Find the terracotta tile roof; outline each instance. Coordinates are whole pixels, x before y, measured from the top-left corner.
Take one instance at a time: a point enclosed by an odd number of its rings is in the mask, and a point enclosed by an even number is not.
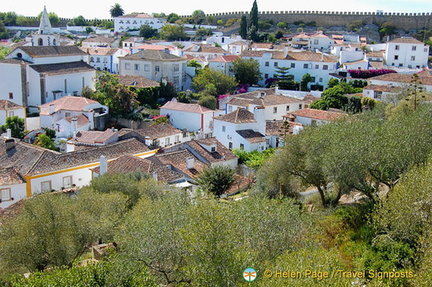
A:
[[[26,175],[44,154],[61,155],[59,153],[36,146],[19,141],[15,141],[15,147],[11,148],[10,150],[6,151],[6,146],[4,138],[0,138],[0,167],[5,168],[14,167],[22,176]]]
[[[298,61],[327,62],[334,63],[338,63],[338,56],[332,56],[325,54],[318,53],[310,51],[289,51],[286,57],[284,57],[284,51],[243,51],[241,57],[262,57],[266,53],[272,53],[272,59],[282,59]]]
[[[237,46],[241,45],[242,46],[249,45],[247,42],[243,41],[235,41],[235,42],[228,44],[228,46],[232,46],[236,45]]]
[[[169,183],[182,179],[183,175],[175,172],[169,168],[165,166],[160,164],[159,160],[152,160],[154,156],[144,159],[137,157],[129,155],[124,155],[112,161],[108,161],[107,173],[132,173],[138,171],[148,174],[152,176],[157,173],[157,180]],[[99,166],[91,170],[99,175],[100,172],[100,166]]]
[[[246,130],[238,130],[236,131],[240,136],[244,138],[248,141],[252,143],[266,142],[265,136],[260,133],[249,129]]]
[[[160,124],[154,124],[142,129],[138,129],[134,130],[135,132],[139,134],[144,138],[148,136],[151,139],[156,139],[160,138],[174,135],[182,133],[182,131],[178,129],[167,123],[162,123]]]
[[[72,122],[75,118],[76,120],[77,127],[81,127],[85,125],[90,123],[89,119],[83,114],[82,114],[75,116],[65,117],[64,119],[70,123],[72,123]]]
[[[212,44],[195,44],[182,50],[186,53],[206,53],[221,54],[225,54],[228,52],[220,47],[213,46]]]
[[[24,178],[20,175],[16,167],[8,167],[6,168],[0,168],[0,186],[13,185],[17,184],[26,183],[25,182]]]
[[[367,52],[366,55],[368,57],[383,58],[384,56],[385,51],[370,51],[372,52]]]
[[[240,108],[238,109],[225,115],[213,118],[216,120],[219,120],[227,122],[235,123],[239,124],[244,123],[252,123],[256,122],[255,117],[254,119],[254,114],[247,110],[247,109]]]
[[[402,88],[397,86],[383,85],[377,85],[371,84],[366,86],[362,89],[367,90],[369,90],[385,92],[389,92],[394,93],[398,92],[402,90]]]
[[[98,55],[99,56],[111,56],[115,54],[119,49],[115,48],[107,48],[103,47],[91,48],[85,48],[81,47],[81,50],[91,55],[92,56]]]
[[[371,67],[371,68],[376,69],[380,69],[384,67],[384,63],[380,61],[370,61],[369,64]]]
[[[31,65],[29,66],[37,72],[43,74],[49,75],[66,74],[84,72],[91,71],[95,71],[95,69],[91,66],[84,62],[79,61],[81,62],[73,62],[65,63],[53,64]]]
[[[115,75],[119,78],[119,83],[129,87],[144,88],[159,87],[160,83],[156,81],[146,78],[142,76],[126,75]]]
[[[233,62],[238,59],[240,59],[240,56],[236,55],[221,55],[223,56],[219,56],[214,59],[208,60],[208,62],[220,62],[229,63]]]
[[[231,160],[237,158],[235,154],[218,141],[215,137],[199,140],[195,140],[187,142],[186,145],[194,150],[206,159],[209,163],[213,163],[226,161]],[[216,150],[213,152],[207,150],[204,146],[216,146]]]
[[[153,61],[184,61],[185,59],[172,54],[167,53],[167,52],[155,50],[140,50],[139,52],[121,57],[118,59],[123,60],[121,59],[128,60],[134,60]]]
[[[191,178],[194,178],[207,167],[207,165],[194,156],[192,153],[187,150],[181,150],[179,151],[170,152],[158,154],[157,153],[156,158],[164,165],[170,165],[174,168]],[[186,158],[193,158],[194,162],[194,167],[191,169],[187,169],[186,164]]]
[[[295,111],[291,112],[286,116],[291,115],[310,118],[320,120],[328,121],[332,121],[343,118],[343,117],[347,116],[347,114],[342,112],[338,112],[330,111],[305,108],[306,109],[302,109]]]
[[[214,110],[212,110],[197,104],[193,104],[183,103],[173,101],[169,101],[159,108],[161,109],[168,109],[182,111],[192,113],[198,113],[202,114],[203,113],[214,112]]]
[[[77,55],[86,55],[86,53],[82,51],[79,47],[75,46],[22,46],[18,48],[16,48],[22,50],[28,54],[32,57],[62,56]]]
[[[255,42],[251,44],[251,48],[254,49],[254,48],[265,49],[272,49],[273,47],[273,43],[255,43]]]
[[[385,81],[399,83],[411,83],[412,79],[412,74],[411,74],[389,73],[387,74],[386,74],[370,78],[369,77],[369,81],[377,80],[381,81]],[[432,75],[427,72],[423,72],[425,73],[418,73],[419,77],[419,79],[422,83],[424,85],[432,85]]]
[[[141,14],[136,13],[132,14],[128,14],[116,17],[117,18],[146,18],[153,19],[155,18],[150,15],[146,14]]]
[[[8,100],[0,100],[0,110],[5,110],[16,109],[20,109],[24,108],[24,107]]]
[[[11,64],[20,64],[22,65],[31,63],[31,62],[21,59],[11,58],[13,59],[4,59],[0,60],[0,63]]]
[[[103,155],[110,159],[116,158],[128,154],[136,154],[149,151],[149,148],[143,143],[135,139],[130,139],[128,140],[120,141],[112,144],[71,152],[66,154],[54,153],[43,153],[35,164],[31,168],[28,173],[30,175],[42,174],[48,172],[57,171],[68,168],[74,167],[99,161],[101,156]]]
[[[174,51],[175,49],[175,47],[167,45],[163,45],[149,44],[145,44],[138,46],[132,48],[134,49],[153,50],[165,51],[166,50]]]
[[[41,114],[46,115],[50,114],[49,113],[49,108],[51,104],[54,104],[55,113],[56,112],[60,110],[79,111],[85,111],[85,108],[89,105],[94,104],[98,104],[98,102],[87,98],[82,97],[70,96],[65,96],[61,98],[45,104],[38,106],[41,110]]]
[[[306,104],[310,104],[315,101],[321,98],[317,97],[316,97],[310,94],[309,94],[307,95],[303,98],[303,100],[305,103]]]
[[[95,37],[89,37],[82,41],[83,42],[97,42],[106,43],[110,43],[114,42],[115,39],[112,37],[99,36]]]
[[[418,44],[424,44],[424,43],[414,38],[407,37],[403,37],[401,38],[397,38],[390,41],[388,42],[391,43],[401,43]]]
[[[246,107],[252,104],[255,105],[267,107],[268,106],[287,104],[302,102],[301,99],[280,95],[274,94],[274,89],[263,89],[252,92],[241,94],[237,94],[232,97],[227,103],[233,105]],[[262,93],[265,93],[265,95],[261,96]]]
[[[104,143],[117,133],[111,129],[108,129],[104,131],[81,131],[77,132],[75,137],[71,140],[77,143],[82,143],[93,144],[100,143],[100,144]]]
[[[276,136],[282,136],[280,135],[284,133],[284,123],[285,121],[279,120],[275,120],[277,121],[266,121],[266,134],[267,136],[271,135]],[[294,122],[288,121],[286,121],[288,125],[288,134],[292,134],[293,132],[293,126],[303,126],[302,124]]]

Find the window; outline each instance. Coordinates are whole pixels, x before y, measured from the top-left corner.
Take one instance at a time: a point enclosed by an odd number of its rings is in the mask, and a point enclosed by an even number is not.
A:
[[[90,57],[90,62],[94,62],[94,57]]]
[[[400,46],[398,45],[396,45],[395,48],[395,50],[399,50]]]
[[[169,146],[170,144],[170,138],[168,137],[169,138],[165,138],[165,146]]]
[[[323,70],[328,70],[328,65],[323,65]]]
[[[145,64],[144,67],[144,71],[148,72],[149,70],[150,72],[150,65],[149,64]]]
[[[125,70],[130,70],[130,63],[125,63]]]
[[[4,188],[0,190],[1,192],[1,200],[0,202],[6,201],[13,200],[11,196],[11,189],[9,188]]]
[[[13,117],[14,115],[14,111],[9,111],[8,113],[8,117]]]
[[[70,117],[71,115],[71,113],[69,112],[65,112],[65,117]]]
[[[233,107],[232,106],[228,106],[228,112],[232,112]]]
[[[134,70],[139,71],[139,64],[134,64]]]
[[[293,68],[295,68],[295,63],[291,63],[290,67]]]
[[[299,104],[299,109],[302,109],[302,104]]]
[[[315,69],[319,69],[319,65],[315,65]]]
[[[13,92],[9,92],[9,99],[13,99]]]
[[[273,113],[276,114],[277,112],[277,107],[273,107]]]
[[[382,92],[380,91],[374,91],[374,98],[377,99],[381,99],[382,97]]]
[[[317,39],[315,39],[314,42],[315,45],[318,45],[319,44],[319,40]]]
[[[71,187],[72,185],[72,176],[67,176],[62,178],[63,186],[64,188]]]
[[[232,149],[233,147],[233,143],[231,142],[229,142],[229,149]]]
[[[304,64],[303,67],[304,69],[308,69],[308,64]]]
[[[429,50],[426,48],[424,48],[424,52],[427,52]]]
[[[173,79],[173,83],[176,85],[180,84],[179,83],[179,76],[174,76]]]
[[[103,63],[108,63],[108,59],[107,58],[103,58]]]
[[[241,143],[240,145],[240,149],[244,149],[244,144]]]
[[[411,56],[411,61],[415,61],[415,56]]]
[[[269,77],[269,74],[265,74],[264,77],[266,79],[270,78]]]
[[[159,72],[160,71],[160,67],[159,66],[155,66],[155,72]]]
[[[100,63],[100,58],[98,56],[96,59],[97,64],[98,63]]]
[[[412,46],[412,51],[416,51],[417,46],[416,48],[416,46]]]
[[[289,111],[290,110],[290,106],[288,104],[286,107],[286,111]]]
[[[397,55],[395,55],[394,58],[394,60],[398,60],[399,56]]]
[[[51,181],[43,181],[45,182],[41,182],[41,192],[51,191],[52,190],[51,185]]]
[[[176,135],[175,138],[175,143],[179,143],[180,141],[180,139],[179,135]]]
[[[278,62],[274,62],[274,67],[278,67]]]
[[[226,132],[226,126],[222,126],[222,132]]]
[[[265,63],[266,68],[267,67],[269,66],[269,62],[267,60]]]
[[[174,64],[173,67],[174,72],[178,72],[179,70],[179,64]]]
[[[323,82],[323,78],[319,78],[319,82]]]
[[[312,78],[311,76],[311,82],[315,82],[316,80],[317,79],[313,76]]]

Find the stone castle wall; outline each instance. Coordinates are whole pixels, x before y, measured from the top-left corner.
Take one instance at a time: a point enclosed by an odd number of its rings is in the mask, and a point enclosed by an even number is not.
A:
[[[265,11],[259,13],[259,18],[263,20],[273,20],[274,23],[282,22],[293,23],[299,21],[303,21],[304,23],[315,22],[317,26],[344,26],[355,21],[364,21],[365,24],[380,24],[388,22],[400,29],[416,29],[427,28],[432,29],[432,12],[424,13],[395,13],[385,12],[381,13],[377,12],[333,12],[311,11]],[[225,21],[232,18],[241,18],[242,14],[248,16],[250,12],[229,12],[225,13],[206,14],[208,16],[214,16],[217,20],[221,20]],[[190,16],[181,16],[184,17],[192,17]]]

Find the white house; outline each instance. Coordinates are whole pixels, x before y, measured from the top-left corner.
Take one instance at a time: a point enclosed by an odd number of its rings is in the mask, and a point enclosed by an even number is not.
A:
[[[248,49],[249,47],[249,43],[245,41],[236,41],[225,45],[227,46],[226,50],[232,55],[241,55],[243,51]]]
[[[77,150],[81,148],[100,146],[106,145],[119,141],[119,136],[118,131],[114,129],[108,129],[104,131],[77,131],[70,140],[67,141],[66,146],[66,151],[71,152]]]
[[[302,99],[275,94],[275,89],[262,89],[251,92],[242,94],[231,95],[231,99],[226,104],[226,113],[229,113],[238,109],[239,108],[244,108],[253,113],[256,107],[264,107],[264,118],[266,121],[273,120],[282,120],[284,115],[291,111],[294,111],[303,108],[305,103]]]
[[[140,135],[145,141],[146,145],[154,147],[167,147],[185,142],[190,140],[189,134],[178,129],[169,124],[165,123],[155,124],[149,126],[145,128],[139,129],[134,130],[134,132]]]
[[[5,124],[7,116],[8,117],[18,116],[20,118],[25,120],[26,116],[26,112],[24,107],[16,104],[8,100],[0,100],[0,126]]]
[[[35,107],[69,94],[79,95],[83,88],[87,87],[94,90],[94,79],[96,75],[95,69],[88,64],[88,55],[75,46],[24,46],[15,49],[7,56],[5,60],[0,61],[0,99],[7,99],[19,105]]]
[[[298,110],[287,114],[285,118],[289,121],[294,121],[295,123],[299,123],[305,126],[310,125],[317,125],[329,123],[333,121],[338,120],[347,116],[346,112],[338,111],[319,110],[315,109],[306,108],[304,109]]]
[[[207,137],[211,137],[213,130],[213,117],[217,115],[217,111],[209,109],[197,104],[193,104],[181,103],[174,101],[169,101],[160,108],[160,114],[168,117],[171,124],[176,128],[181,130],[185,130],[189,132],[194,132],[198,133],[198,137],[202,138]]]
[[[389,41],[386,48],[385,55],[385,62],[387,66],[399,67],[417,69],[424,68],[428,66],[429,49],[428,45],[413,38],[402,37]]]
[[[127,32],[131,30],[139,30],[142,25],[148,25],[154,29],[159,29],[165,25],[165,19],[153,17],[147,14],[141,14],[135,13],[137,14],[128,14],[113,18],[114,24],[114,33],[120,33]]]
[[[249,152],[255,150],[262,151],[266,149],[267,145],[265,136],[266,130],[266,122],[264,118],[264,107],[256,107],[253,113],[246,109],[240,108],[230,113],[214,118],[214,129],[213,133],[215,138],[219,141],[226,147],[230,149],[243,149]]]
[[[0,189],[9,189],[1,192],[8,198],[8,190],[10,190],[10,199],[7,204],[14,203],[21,198],[24,193],[26,198],[45,191],[60,190],[73,186],[80,187],[87,185],[92,181],[92,174],[91,169],[100,165],[100,159],[103,155],[109,161],[124,155],[131,155],[143,158],[148,157],[155,154],[156,150],[151,150],[143,143],[135,139],[131,139],[103,146],[90,148],[68,153],[61,153],[49,150],[23,142],[1,138],[0,141],[0,156],[1,168],[10,170],[0,171],[0,177],[2,172],[7,173],[9,178],[4,185],[0,185]]]
[[[94,36],[84,39],[81,43],[81,47],[84,48],[112,48],[113,44],[115,41],[116,40],[112,37],[106,36]]]
[[[325,35],[324,35],[322,31],[318,31],[318,32],[310,36],[309,37],[308,42],[309,40],[309,49],[313,51],[320,50],[318,51],[324,52],[328,52],[331,50],[331,46],[336,43],[333,39]]]
[[[82,97],[66,96],[56,100],[39,106],[40,110],[40,117],[41,127],[55,129],[57,137],[63,137],[67,138],[73,136],[74,132],[83,131],[94,129],[100,129],[105,127],[105,120],[108,114],[108,107],[102,105],[96,101]]]
[[[185,55],[189,55],[198,58],[198,57],[202,57],[208,61],[216,58],[219,56],[228,55],[228,52],[220,47],[215,46],[211,44],[193,44],[193,45],[187,48],[183,49],[184,56]]]
[[[214,70],[217,70],[222,72],[226,75],[234,77],[233,62],[240,58],[240,56],[234,55],[225,55],[223,56],[219,56],[213,59],[209,60],[208,61],[208,67]]]
[[[119,71],[119,58],[131,53],[128,49],[104,48],[99,47],[97,48],[82,48],[82,50],[90,55],[89,64],[97,70],[106,71],[117,74]]]
[[[257,60],[260,65],[260,71],[264,78],[260,83],[261,85],[265,85],[265,79],[274,78],[278,67],[289,67],[289,74],[294,76],[294,80],[300,82],[304,74],[309,73],[312,78],[312,82],[308,85],[317,85],[321,86],[325,89],[330,78],[331,78],[330,74],[336,72],[338,68],[338,57],[310,51],[288,51],[287,47],[282,51],[244,51],[241,56],[243,58],[251,58]]]
[[[184,90],[189,87],[185,87],[186,79],[186,73],[185,71],[187,60],[169,53],[155,50],[140,50],[140,52],[122,57],[119,58],[120,62],[120,67],[119,71],[120,75],[136,75],[160,82],[163,80],[172,83],[177,90]]]

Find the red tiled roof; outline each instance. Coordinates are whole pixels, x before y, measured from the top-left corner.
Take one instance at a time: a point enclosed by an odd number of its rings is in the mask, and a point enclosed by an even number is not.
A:
[[[266,142],[265,136],[260,133],[252,130],[253,129],[248,129],[246,130],[237,130],[236,132],[242,137],[248,141],[252,143]]]
[[[251,123],[256,122],[255,117],[254,119],[254,114],[247,110],[247,109],[240,108],[238,109],[225,115],[213,118],[216,120],[219,120],[227,122],[235,123],[239,124],[244,123]]]
[[[382,81],[394,82],[399,83],[411,83],[413,75],[411,74],[390,73],[389,73],[387,74],[386,74],[370,78],[369,77],[369,81],[377,80]],[[432,75],[427,72],[420,72],[422,73],[418,73],[419,79],[422,83],[424,85],[432,85]]]
[[[19,109],[22,108],[24,108],[24,107],[8,100],[0,100],[0,110]]]
[[[11,185],[25,183],[25,182],[24,178],[20,175],[16,167],[8,167],[6,168],[0,168],[0,186]]]
[[[397,38],[390,41],[388,42],[391,43],[401,43],[418,44],[424,44],[424,43],[414,38],[409,38],[403,37],[401,38]]]
[[[233,62],[241,57],[237,55],[221,55],[223,56],[219,56],[214,59],[209,60],[208,62],[220,62],[229,63]]]
[[[144,88],[159,87],[160,83],[156,81],[146,78],[142,76],[128,75],[114,75],[118,77],[119,81],[119,83],[126,86],[140,88]]]
[[[212,110],[197,104],[193,104],[183,103],[173,101],[169,101],[163,105],[160,109],[168,109],[182,111],[192,113],[199,113],[201,114],[211,112],[215,112]]]
[[[98,104],[98,102],[87,98],[82,97],[70,96],[65,96],[61,98],[44,104],[39,106],[39,108],[41,108],[41,114],[46,115],[50,114],[49,113],[49,106],[53,104],[54,104],[55,112],[60,111],[58,110],[80,111],[84,111],[84,110],[88,105],[93,104]],[[44,112],[42,109],[45,109]]]
[[[144,138],[148,136],[151,139],[156,139],[169,136],[175,135],[181,133],[182,133],[182,131],[178,129],[167,123],[162,123],[158,124],[154,124],[149,126],[145,128],[133,130]]]
[[[75,116],[65,117],[64,119],[70,123],[72,123],[72,122],[75,118],[76,120],[77,127],[81,127],[85,125],[90,123],[89,119],[83,114],[82,114]]]
[[[213,163],[217,162],[226,161],[236,158],[236,155],[222,144],[215,138],[208,138],[206,139],[196,140],[187,142],[186,145],[190,146],[194,150],[206,159],[208,162]],[[204,146],[216,146],[216,150],[213,152],[207,150]]]
[[[347,116],[347,114],[342,112],[336,112],[330,111],[305,108],[306,109],[301,109],[290,113],[287,115],[291,115],[303,117],[315,119],[328,121],[332,121],[343,118],[343,117]]]
[[[97,143],[104,143],[110,138],[116,134],[116,132],[111,129],[107,129],[106,131],[79,131],[73,139],[73,141],[80,143],[88,143],[92,144]]]

